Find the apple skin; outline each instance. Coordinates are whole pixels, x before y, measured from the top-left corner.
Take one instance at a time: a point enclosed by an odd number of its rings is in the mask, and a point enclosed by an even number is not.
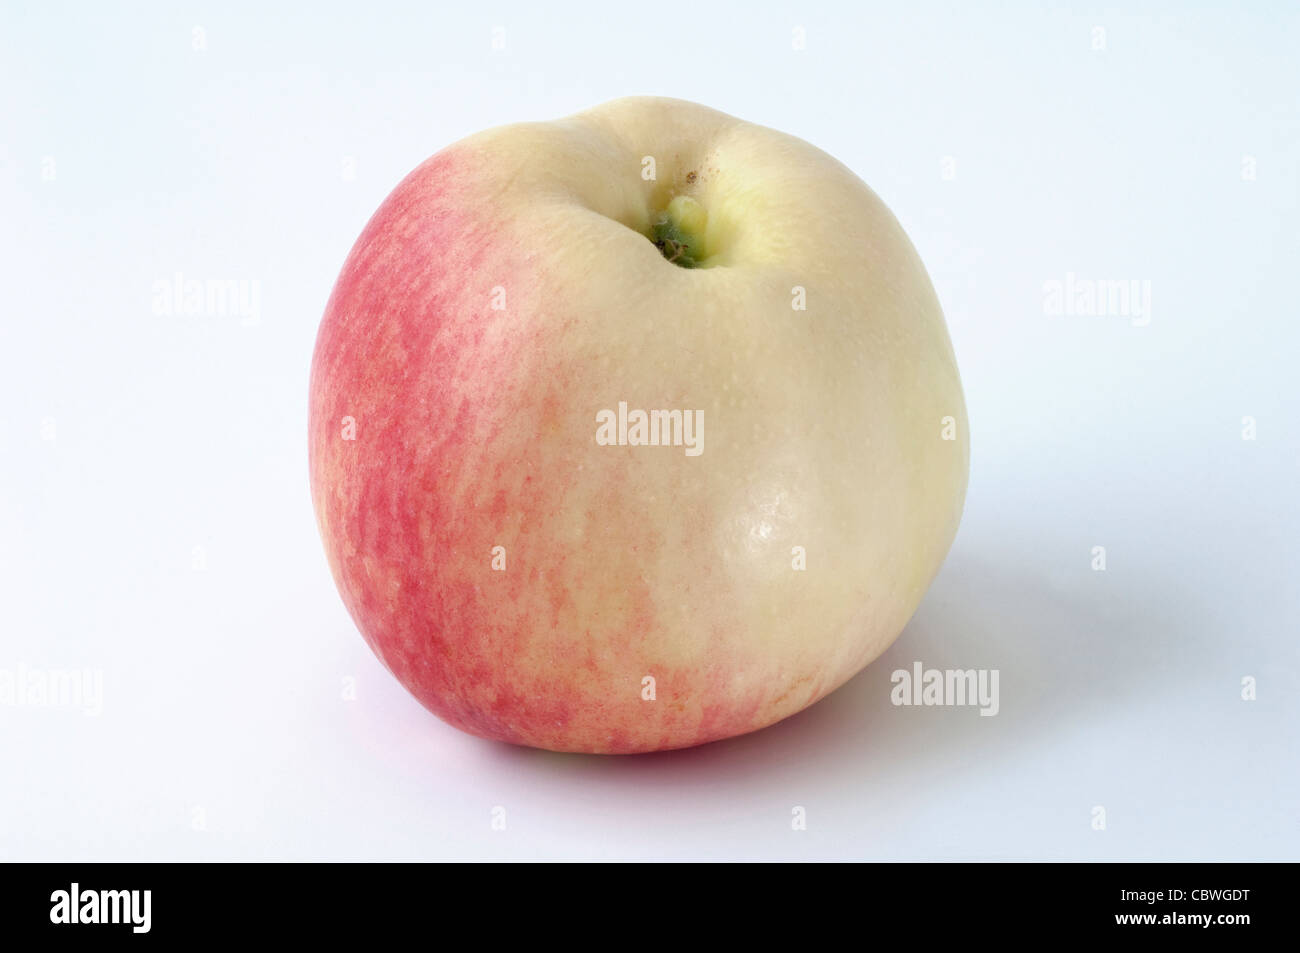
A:
[[[805,708],[847,681],[898,637],[949,550],[964,503],[969,454],[964,400],[944,318],[918,255],[885,205],[842,164],[801,140],[684,101],[632,97],[559,121],[508,126],[472,136],[434,155],[402,181],[369,221],[346,261],[321,322],[311,370],[309,444],[311,490],[325,550],[342,599],[369,646],[404,686],[438,717],[474,735],[561,752],[632,753],[693,746],[759,729]],[[597,446],[596,413],[627,406],[704,411],[703,454],[688,457],[682,447]],[[690,194],[707,212],[707,267],[679,268],[648,239],[656,215],[678,194]],[[806,311],[794,307],[796,285],[806,293]],[[646,156],[655,157],[655,179],[643,176]]]

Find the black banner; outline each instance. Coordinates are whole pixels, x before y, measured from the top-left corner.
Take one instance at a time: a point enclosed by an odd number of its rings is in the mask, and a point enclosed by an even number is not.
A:
[[[504,925],[532,923],[541,933],[623,923],[635,934],[664,928],[656,921],[710,913],[717,931],[744,934],[776,918],[808,925],[851,916],[861,937],[915,932],[918,943],[946,937],[970,939],[1137,935],[1146,940],[1181,942],[1200,935],[1226,941],[1275,935],[1291,916],[1283,911],[1294,871],[1283,865],[1170,865],[974,864],[916,865],[817,865],[823,869],[792,871],[732,865],[725,874],[675,865],[619,865],[608,871],[577,865],[541,872],[534,865],[158,864],[10,864],[0,869],[6,883],[0,901],[0,926],[6,939],[149,942],[154,938],[215,940],[286,937],[338,941],[405,936],[417,925],[462,920],[464,929],[488,929],[483,939],[498,938]]]

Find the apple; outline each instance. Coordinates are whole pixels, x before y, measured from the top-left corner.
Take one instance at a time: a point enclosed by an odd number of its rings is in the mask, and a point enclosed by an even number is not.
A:
[[[939,304],[916,250],[880,199],[844,165],[802,140],[681,100],[629,97],[553,122],[510,125],[472,136],[435,154],[400,183],[369,221],[346,261],[320,325],[310,378],[309,460],[312,496],[328,561],[345,605],[372,651],[419,701],[448,723],[482,737],[559,751],[623,754],[686,747],[756,730],[804,709],[848,680],[897,638],[944,560],[960,520],[968,472],[967,417],[955,359]]]

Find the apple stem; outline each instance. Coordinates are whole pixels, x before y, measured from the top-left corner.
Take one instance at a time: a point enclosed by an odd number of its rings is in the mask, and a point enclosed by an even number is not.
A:
[[[659,215],[648,237],[660,250],[666,260],[681,267],[697,268],[705,257],[704,239],[707,226],[707,211],[694,199],[683,194],[673,198],[666,209]]]

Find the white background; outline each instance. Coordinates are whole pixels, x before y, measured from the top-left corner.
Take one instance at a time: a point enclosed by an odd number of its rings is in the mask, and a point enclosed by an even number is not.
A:
[[[1300,18],[1289,3],[1124,5],[1130,12],[981,4],[661,5],[301,4],[296,13],[222,2],[122,6],[5,3],[0,39],[0,670],[93,669],[104,677],[98,717],[72,706],[0,705],[0,859],[432,858],[1296,859],[1298,802],[1297,597],[1297,327]],[[318,320],[344,257],[371,212],[406,172],[441,147],[488,125],[559,116],[634,92],[686,97],[808,139],[855,169],[895,211],[924,257],[946,310],[966,389],[972,429],[972,475],[964,523],[946,566],[899,642],[858,678],[812,709],[755,735],[683,752],[605,759],[522,750],[465,736],[425,712],[370,655],[335,593],[315,527],[306,480],[306,380]],[[1000,670],[1001,713],[891,707],[889,673],[913,663]],[[1045,314],[1044,284],[1067,277],[1150,281],[1151,321]],[[184,278],[257,282],[260,317],[155,314],[154,283]],[[793,806],[807,809],[808,831],[791,831]],[[507,830],[490,829],[492,807],[506,808]],[[1092,570],[1093,546],[1106,547],[1107,571]],[[1241,699],[1244,677],[1257,679],[1257,701]]]

